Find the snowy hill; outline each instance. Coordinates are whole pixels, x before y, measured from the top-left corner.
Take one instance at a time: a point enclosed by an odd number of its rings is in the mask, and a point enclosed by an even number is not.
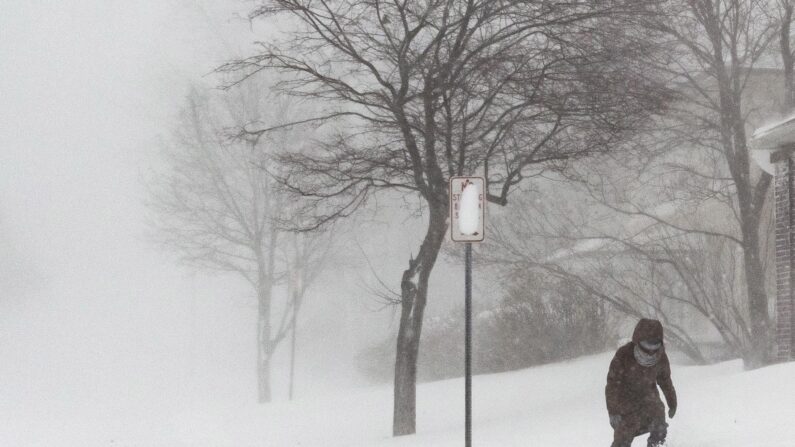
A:
[[[604,382],[611,354],[602,354],[564,363],[499,374],[479,376],[474,379],[473,444],[481,446],[543,446],[547,447],[610,446],[612,434],[604,407]],[[668,444],[673,447],[707,447],[794,446],[795,439],[795,363],[771,366],[757,371],[745,372],[739,360],[706,367],[673,365],[673,375],[680,399],[678,413],[671,422]],[[272,430],[262,435],[271,441],[260,445],[377,446],[461,446],[463,442],[463,380],[457,379],[419,385],[418,394],[418,434],[413,436],[394,439],[390,437],[391,401],[389,388],[359,393],[337,399],[330,398],[317,407],[299,402],[273,407],[265,416]],[[635,445],[645,445],[645,438],[635,440]],[[227,445],[241,445],[230,441]]]
[[[418,433],[410,437],[391,438],[391,387],[383,386],[354,390],[341,390],[316,399],[273,403],[266,406],[212,406],[212,402],[196,402],[188,409],[167,403],[128,415],[131,419],[125,424],[118,414],[74,412],[72,422],[54,427],[45,415],[38,422],[26,421],[24,431],[13,431],[20,421],[0,428],[0,445],[213,446],[357,446],[366,447],[461,446],[463,442],[463,380],[455,379],[419,385],[418,394]],[[604,381],[611,354],[607,353],[573,361],[512,372],[474,377],[473,441],[476,446],[606,447],[610,445],[612,432],[608,424],[603,401]],[[705,367],[673,365],[673,376],[680,400],[679,410],[669,429],[669,447],[792,447],[795,442],[795,363],[776,365],[750,372],[743,371],[739,360]],[[645,446],[645,437],[636,439],[634,446]]]

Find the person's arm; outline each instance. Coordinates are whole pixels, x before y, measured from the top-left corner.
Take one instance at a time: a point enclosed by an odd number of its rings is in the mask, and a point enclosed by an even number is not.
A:
[[[607,377],[607,382],[605,390],[607,411],[610,416],[620,415],[623,414],[622,402],[623,370],[618,351],[611,362]]]
[[[664,395],[669,408],[669,417],[673,418],[677,408],[677,398],[675,389],[672,382],[670,364],[667,356],[664,352],[660,360],[660,368],[658,369],[657,382],[663,392]]]

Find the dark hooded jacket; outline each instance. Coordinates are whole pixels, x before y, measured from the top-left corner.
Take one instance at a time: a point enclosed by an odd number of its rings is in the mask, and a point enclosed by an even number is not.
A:
[[[664,343],[659,352],[659,358],[656,364],[652,366],[644,367],[635,359],[634,352],[640,341],[655,338],[663,341],[663,328],[659,320],[641,319],[634,330],[632,341],[618,349],[610,365],[605,392],[608,414],[613,415],[625,415],[637,412],[644,413],[649,413],[653,412],[662,405],[657,388],[657,384],[662,390],[669,408],[675,409],[677,405],[676,393],[671,378],[671,370]]]

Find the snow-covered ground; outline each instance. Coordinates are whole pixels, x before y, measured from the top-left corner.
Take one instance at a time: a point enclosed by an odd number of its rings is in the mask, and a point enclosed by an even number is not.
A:
[[[611,354],[603,354],[573,361],[513,372],[475,377],[473,388],[473,444],[483,446],[543,446],[548,447],[609,446],[612,434],[604,407],[604,381]],[[707,367],[674,367],[674,378],[680,401],[678,412],[670,426],[669,445],[673,447],[709,447],[794,446],[795,437],[795,363],[774,366],[746,373],[738,360]],[[311,409],[312,419],[300,418],[303,408],[301,402],[267,414],[274,423],[272,445],[438,446],[460,446],[463,442],[463,380],[450,380],[421,385],[418,394],[418,435],[395,439],[389,437],[390,404],[389,390],[381,389],[344,399],[326,401],[323,408]],[[634,445],[645,445],[645,439],[638,438]],[[312,429],[318,420],[324,420],[317,429]]]
[[[463,444],[463,380],[455,379],[419,385],[418,394],[418,431],[416,435],[397,438],[390,437],[392,399],[390,386],[337,391],[319,398],[277,402],[267,405],[219,406],[216,402],[194,399],[192,407],[170,401],[164,395],[161,403],[126,413],[111,410],[124,405],[118,404],[104,408],[75,408],[70,411],[53,404],[51,414],[5,414],[0,429],[0,446],[56,446],[252,446],[381,446],[385,447],[434,446],[459,446]],[[572,361],[507,373],[478,376],[474,379],[474,418],[473,443],[478,446],[541,446],[545,447],[608,446],[612,439],[603,402],[603,385],[611,354],[606,353]],[[782,447],[795,445],[795,363],[780,364],[749,372],[743,371],[739,360],[705,367],[673,365],[673,375],[680,401],[679,409],[669,428],[669,447]],[[634,446],[645,445],[645,438],[637,438]],[[121,398],[136,399],[132,394]]]

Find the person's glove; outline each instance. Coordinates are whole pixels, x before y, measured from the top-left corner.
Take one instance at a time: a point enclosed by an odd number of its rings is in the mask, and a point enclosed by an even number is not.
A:
[[[621,416],[619,415],[610,415],[609,419],[611,427],[615,429],[617,428],[621,420]]]
[[[668,412],[669,418],[673,418],[676,412],[676,407],[670,407]]]

